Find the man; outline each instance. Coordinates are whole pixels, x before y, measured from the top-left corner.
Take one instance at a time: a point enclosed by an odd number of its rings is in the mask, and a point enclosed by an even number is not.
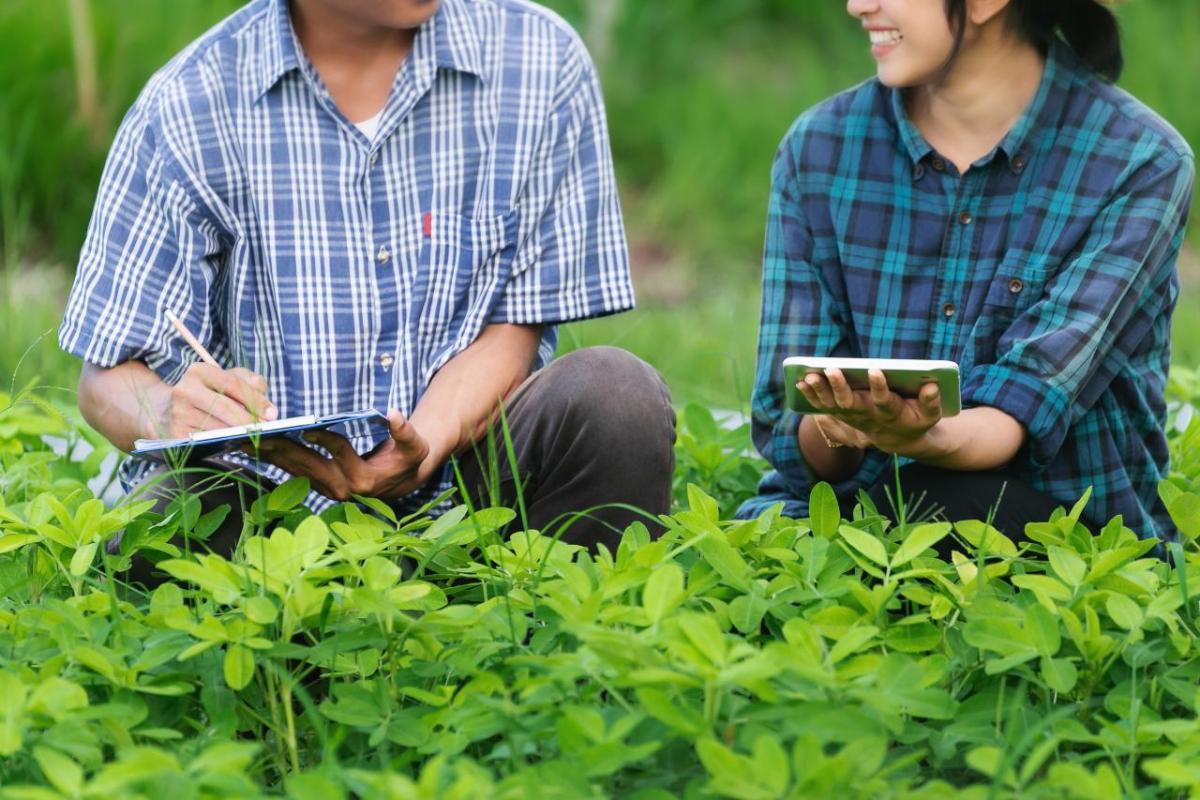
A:
[[[669,502],[674,419],[664,385],[653,369],[623,351],[605,348],[574,353],[547,366],[556,345],[555,323],[628,310],[633,298],[601,98],[593,66],[575,34],[548,10],[513,0],[255,0],[191,45],[154,76],[122,124],[110,155],[60,335],[62,347],[85,360],[78,400],[87,421],[124,451],[139,437],[162,437],[298,414],[327,414],[370,406],[389,410],[390,437],[313,435],[325,453],[283,440],[266,441],[256,459],[240,454],[206,462],[224,477],[205,481],[204,503],[236,502],[248,475],[279,482],[290,474],[309,477],[315,510],[358,493],[414,510],[452,485],[452,455],[477,502],[485,493],[490,464],[473,446],[493,422],[502,397],[531,527],[545,528],[572,512],[617,503],[663,514]],[[609,507],[569,527],[565,540],[613,545],[635,512]],[[121,474],[127,487],[155,482],[160,500],[201,480],[131,458]],[[165,318],[171,310],[194,332],[224,368],[201,364]],[[231,514],[209,544],[229,552],[241,531],[241,514]],[[517,483],[500,457],[501,500],[514,502]]]

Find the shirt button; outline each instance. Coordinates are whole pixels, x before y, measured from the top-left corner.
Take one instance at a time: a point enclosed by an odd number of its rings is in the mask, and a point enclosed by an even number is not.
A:
[[[946,168],[946,164],[944,160],[939,157],[935,157],[931,162],[932,168],[937,172],[943,172]]]
[[[386,247],[387,246],[381,246],[377,254],[377,259],[380,264],[386,264],[390,258],[390,253]]]
[[[368,160],[370,166],[375,166],[379,160],[379,156],[378,151],[370,155]]]
[[[962,211],[958,217],[959,222],[963,225],[968,225],[972,223],[974,218],[970,211]]]
[[[384,369],[388,369],[394,362],[394,357],[388,353],[384,353],[379,358],[379,364]]]
[[[951,303],[947,303],[943,306],[942,311],[946,318],[950,318],[954,316],[957,310],[955,304]]]
[[[1018,294],[1023,290],[1024,286],[1023,281],[1017,278],[1014,278],[1009,281],[1008,287],[1011,294]]]
[[[1012,158],[1011,165],[1013,170],[1018,173],[1022,171],[1026,165],[1026,161],[1024,157],[1018,154]]]

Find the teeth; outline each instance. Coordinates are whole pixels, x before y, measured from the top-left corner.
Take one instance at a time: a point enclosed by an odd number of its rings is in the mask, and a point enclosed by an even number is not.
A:
[[[896,30],[878,31],[873,30],[868,32],[871,45],[882,45],[898,43],[903,37]]]

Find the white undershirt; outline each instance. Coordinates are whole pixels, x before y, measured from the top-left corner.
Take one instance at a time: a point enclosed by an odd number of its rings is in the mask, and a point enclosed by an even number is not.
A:
[[[355,123],[356,127],[365,135],[367,139],[373,141],[378,130],[380,121],[383,112],[382,110],[368,119]]]

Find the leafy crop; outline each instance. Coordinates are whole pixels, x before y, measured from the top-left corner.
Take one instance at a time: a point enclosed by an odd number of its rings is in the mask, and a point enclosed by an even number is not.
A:
[[[867,507],[842,520],[827,485],[814,489],[812,518],[792,521],[772,512],[747,523],[725,519],[750,474],[741,439],[707,454],[703,442],[719,436],[697,410],[685,413],[679,468],[693,480],[660,539],[634,523],[616,551],[592,555],[531,530],[500,534],[516,515],[507,508],[459,509],[441,517],[397,518],[381,503],[345,504],[317,517],[299,507],[303,482],[286,483],[257,503],[241,546],[231,558],[178,550],[168,540],[182,528],[199,540],[219,522],[186,497],[158,516],[138,503],[106,510],[83,483],[95,467],[57,458],[42,442],[43,435],[77,436],[77,423],[26,396],[17,402],[0,400],[0,797],[514,797],[940,797],[957,790],[969,797],[1171,797],[1200,790],[1200,650],[1197,645],[1199,475],[1185,456],[1163,491],[1187,537],[1163,561],[1118,520],[1095,532],[1078,522],[1083,503],[1029,529],[1034,543],[1019,547],[982,522],[889,527]],[[123,584],[119,572],[135,552],[154,554],[173,579],[147,594]],[[954,563],[940,562],[929,548],[948,536],[958,543]],[[127,530],[120,553],[99,546],[121,526]],[[1174,437],[1177,448],[1200,437],[1200,421]]]

